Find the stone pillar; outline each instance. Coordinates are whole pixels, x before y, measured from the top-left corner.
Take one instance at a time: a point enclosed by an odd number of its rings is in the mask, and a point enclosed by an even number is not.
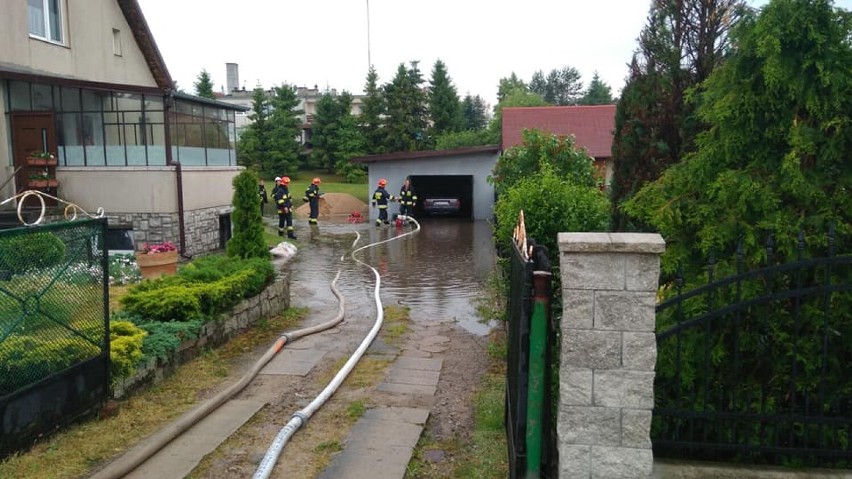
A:
[[[659,257],[666,247],[659,234],[612,233],[559,233],[559,243],[563,305],[558,428],[560,478],[647,478],[652,474],[653,458],[649,434],[653,404],[653,386],[656,357],[655,324],[655,303],[659,272]]]

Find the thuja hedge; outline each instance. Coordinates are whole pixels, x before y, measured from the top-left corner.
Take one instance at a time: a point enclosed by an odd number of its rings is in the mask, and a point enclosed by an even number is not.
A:
[[[182,322],[200,319],[209,320],[237,304],[240,300],[259,294],[272,279],[274,272],[272,266],[268,260],[256,258],[244,259],[221,256],[213,256],[197,260],[179,270],[178,274],[144,282],[131,288],[127,295],[120,300],[126,312],[144,322]]]

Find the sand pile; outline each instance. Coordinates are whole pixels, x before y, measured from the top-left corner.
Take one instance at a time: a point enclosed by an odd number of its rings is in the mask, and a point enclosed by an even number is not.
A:
[[[324,217],[348,217],[351,213],[356,212],[366,215],[368,211],[367,204],[351,195],[343,193],[326,193],[320,198],[319,207],[319,216],[320,220]],[[300,198],[295,198],[293,203],[302,203],[295,210],[295,217],[302,218],[308,218],[310,211],[310,207],[308,203],[304,203]]]

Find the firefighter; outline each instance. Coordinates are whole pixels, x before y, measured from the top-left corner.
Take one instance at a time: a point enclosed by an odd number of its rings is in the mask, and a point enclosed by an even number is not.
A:
[[[394,200],[393,196],[389,194],[385,188],[387,184],[387,180],[383,178],[378,181],[378,187],[373,194],[372,201],[372,207],[378,207],[379,211],[379,216],[376,221],[376,225],[379,226],[383,223],[387,225],[389,224],[388,217],[388,202]]]
[[[261,180],[259,183],[259,195],[261,216],[265,215],[264,214],[264,205],[268,203],[268,195],[263,181]]]
[[[414,207],[417,200],[417,196],[411,185],[410,178],[406,177],[399,194],[398,200],[400,204],[400,214],[409,217],[413,216]]]
[[[278,213],[279,218],[278,233],[279,236],[284,236],[285,227],[286,227],[287,237],[291,239],[296,239],[294,233],[294,229],[292,221],[292,198],[289,192],[289,188],[290,178],[285,176],[285,177],[278,179],[281,182],[275,187],[273,195]]]
[[[319,204],[319,199],[324,195],[319,190],[319,186],[321,182],[320,178],[313,178],[311,185],[306,190],[302,201],[310,203],[309,224],[315,225],[318,224]]]

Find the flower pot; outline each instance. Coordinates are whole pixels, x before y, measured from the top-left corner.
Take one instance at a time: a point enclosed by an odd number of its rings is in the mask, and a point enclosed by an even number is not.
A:
[[[177,271],[178,260],[179,260],[177,251],[169,251],[160,253],[150,254],[139,252],[136,253],[136,259],[143,279],[153,279],[165,275],[175,274]]]
[[[56,179],[30,179],[27,184],[29,188],[41,188],[56,187],[59,185],[59,181]]]
[[[45,158],[31,157],[27,157],[26,160],[28,166],[54,166],[58,164],[57,159],[53,158]]]

